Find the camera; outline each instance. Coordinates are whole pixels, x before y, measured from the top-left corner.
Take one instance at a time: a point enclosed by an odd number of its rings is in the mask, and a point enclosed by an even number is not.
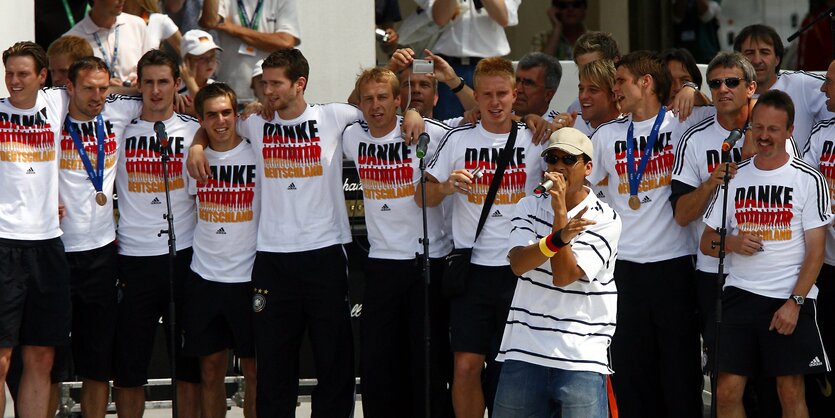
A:
[[[389,37],[388,33],[384,30],[379,28],[376,29],[375,30],[375,35],[378,41],[384,43],[388,42],[389,38]]]
[[[412,72],[415,74],[426,74],[434,72],[433,62],[431,60],[419,59],[414,59],[412,65]]]

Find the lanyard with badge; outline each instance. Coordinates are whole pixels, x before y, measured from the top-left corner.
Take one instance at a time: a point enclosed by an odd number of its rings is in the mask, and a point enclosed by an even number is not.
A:
[[[102,55],[102,59],[104,60],[110,71],[111,77],[116,77],[116,65],[118,61],[119,32],[120,25],[117,24],[115,28],[113,53],[108,63],[108,56],[107,52],[104,48],[100,38],[98,32],[93,34],[95,41]]]
[[[258,31],[260,19],[262,14],[264,0],[258,0],[254,11],[251,18],[247,16],[244,0],[237,0],[239,18],[241,25],[254,31]],[[245,43],[242,43],[238,51],[241,55],[255,56],[256,52],[255,48]]]
[[[105,137],[103,117],[99,114],[96,119],[97,154],[96,169],[94,170],[92,164],[84,146],[83,142],[75,124],[70,123],[69,116],[64,121],[65,129],[71,137],[90,180],[96,190],[95,201],[100,206],[104,206],[107,201],[106,195],[103,193],[104,161],[106,157],[104,151]]]
[[[666,107],[662,105],[655,120],[636,171],[634,152],[636,146],[633,134],[634,125],[631,121],[628,128],[626,145],[627,161],[627,171],[628,175],[630,196],[628,201],[629,207],[633,210],[640,210],[641,202],[637,195],[640,184],[654,146],[657,141],[660,128],[663,122],[666,111]]]

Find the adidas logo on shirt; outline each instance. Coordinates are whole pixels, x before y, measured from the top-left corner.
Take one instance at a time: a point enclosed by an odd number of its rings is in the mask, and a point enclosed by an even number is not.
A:
[[[216,232],[216,234],[223,235],[227,234],[226,233],[223,227],[219,228]]]
[[[36,174],[35,170],[31,167],[26,171],[26,174]]]
[[[381,209],[381,211],[390,211],[390,208],[386,205],[388,204],[384,204]]]
[[[643,200],[640,202],[643,204],[649,203],[653,201],[647,196],[645,196]]]
[[[297,190],[297,189],[294,183],[292,183],[288,186],[287,190]]]
[[[161,204],[161,201],[156,197],[152,200],[151,204],[154,205]]]
[[[599,191],[596,196],[597,196],[597,198],[601,199],[605,198],[605,196],[603,192],[601,191]]]
[[[823,364],[817,356],[809,363],[809,367],[815,367],[822,366]]]
[[[503,217],[502,213],[497,209],[497,210],[490,216],[495,218],[498,217]]]

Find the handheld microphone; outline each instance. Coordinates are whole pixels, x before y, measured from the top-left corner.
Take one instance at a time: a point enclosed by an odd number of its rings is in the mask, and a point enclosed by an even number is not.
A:
[[[154,130],[156,134],[160,149],[160,154],[167,154],[167,150],[169,145],[168,137],[165,129],[165,125],[162,121],[158,121],[154,123]]]
[[[722,145],[722,151],[727,152],[731,150],[742,136],[743,136],[744,132],[742,129],[736,129],[732,130],[727,138]]]
[[[423,159],[427,152],[428,145],[430,141],[430,137],[428,133],[424,132],[419,135],[417,144],[416,149],[416,155],[418,158]]]
[[[538,195],[545,193],[553,187],[553,181],[551,180],[546,180],[546,181],[537,186],[534,191],[535,194]]]

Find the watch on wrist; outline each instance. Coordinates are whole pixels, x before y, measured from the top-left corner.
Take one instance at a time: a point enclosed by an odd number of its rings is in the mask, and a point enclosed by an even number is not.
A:
[[[699,89],[699,88],[694,82],[690,81],[686,81],[682,83],[682,87],[690,87],[698,91]]]
[[[803,296],[797,295],[791,295],[790,297],[798,306],[802,306],[805,302],[805,298]]]
[[[454,88],[453,88],[449,90],[453,93],[457,93],[464,89],[465,83],[463,77],[458,77],[459,81],[460,79],[460,84]]]

